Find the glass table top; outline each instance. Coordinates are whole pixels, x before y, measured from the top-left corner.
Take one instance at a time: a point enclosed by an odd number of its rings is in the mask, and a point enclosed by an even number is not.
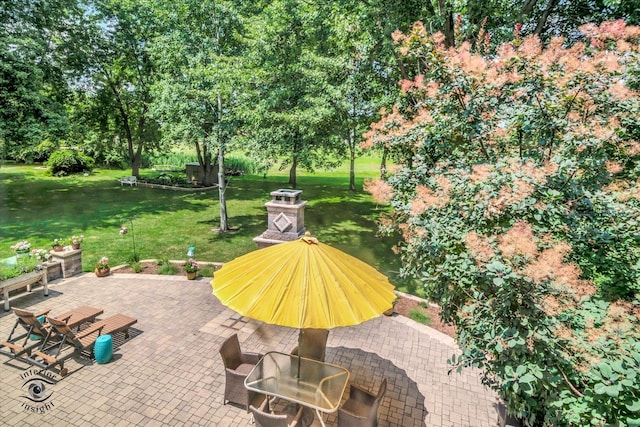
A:
[[[259,362],[249,374],[245,380],[246,389],[277,397],[324,412],[333,412],[337,410],[349,379],[349,372],[343,367],[279,352],[268,352]]]

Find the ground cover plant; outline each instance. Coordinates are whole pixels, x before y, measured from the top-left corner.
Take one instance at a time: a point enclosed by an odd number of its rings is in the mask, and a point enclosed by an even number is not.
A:
[[[135,236],[135,250],[139,259],[163,259],[186,260],[188,247],[195,244],[197,260],[225,262],[257,248],[252,239],[266,230],[268,218],[263,204],[270,200],[270,192],[287,186],[288,175],[275,170],[266,175],[245,175],[230,178],[228,208],[231,224],[239,230],[221,235],[211,231],[219,222],[217,191],[182,192],[138,187],[120,186],[116,179],[124,175],[122,170],[95,169],[91,176],[73,175],[59,178],[46,176],[46,167],[5,165],[0,170],[4,192],[0,204],[0,258],[12,256],[11,244],[28,238],[35,247],[46,247],[53,237],[83,234],[83,271],[92,271],[95,260],[108,255],[111,267],[129,263],[134,252],[132,236]],[[362,177],[358,181],[360,191],[348,192],[348,167],[344,166],[333,171],[316,174],[301,174],[299,185],[304,200],[309,201],[305,211],[305,227],[324,242],[331,244],[375,266],[405,291],[411,291],[410,284],[396,281],[400,261],[389,251],[396,239],[377,237],[376,222],[380,210],[370,195],[362,191]],[[364,157],[358,161],[358,175],[372,177],[378,173],[379,157]],[[119,234],[122,226],[129,228],[126,234]]]
[[[544,46],[535,36],[521,37],[516,26],[513,40],[488,53],[480,42],[474,52],[467,42],[455,48],[444,47],[442,34],[431,35],[418,23],[408,34],[394,34],[406,62],[416,67],[415,79],[400,82],[407,97],[371,127],[366,145],[384,145],[402,163],[387,180],[367,184],[381,203],[389,201],[394,211],[384,219],[383,230],[399,232],[405,240],[397,249],[404,261],[404,273],[421,281],[427,295],[440,303],[444,319],[455,323],[462,354],[451,358],[452,368],[481,367],[483,380],[504,398],[509,411],[530,426],[640,425],[640,337],[638,333],[640,310],[640,189],[640,130],[637,119],[640,108],[640,29],[619,21],[581,27],[583,40],[571,44],[557,37]]]

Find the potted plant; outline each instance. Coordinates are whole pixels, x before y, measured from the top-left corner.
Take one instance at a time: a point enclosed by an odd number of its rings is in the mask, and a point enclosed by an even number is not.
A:
[[[17,257],[20,257],[30,252],[30,244],[29,242],[25,240],[26,241],[20,241],[10,247],[16,252]]]
[[[109,275],[110,273],[110,268],[108,264],[108,258],[104,256],[103,256],[98,263],[95,264],[95,273],[97,277],[104,277]]]
[[[395,305],[396,305],[398,301],[398,297],[396,297],[392,304],[391,308],[387,309],[383,314],[387,316],[393,316],[395,309]]]
[[[84,236],[82,235],[75,235],[71,237],[71,241],[72,249],[75,250],[80,249],[80,244],[82,243]]]
[[[59,252],[63,251],[64,249],[64,240],[59,238],[56,238],[52,240],[52,246],[54,251]]]
[[[187,274],[187,279],[192,280],[196,279],[198,272],[199,268],[197,262],[194,258],[189,258],[184,267],[184,270]]]

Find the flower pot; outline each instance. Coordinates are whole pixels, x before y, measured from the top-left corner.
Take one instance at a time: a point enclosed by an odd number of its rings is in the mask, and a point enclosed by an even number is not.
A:
[[[72,249],[75,250],[81,249],[80,248],[80,243],[73,243],[72,245]]]
[[[53,251],[58,252],[62,252],[64,248],[62,245],[54,245],[53,247]]]
[[[107,268],[101,270],[96,268],[95,271],[96,276],[99,277],[105,277],[109,275],[110,273],[110,268],[107,267]]]
[[[195,280],[197,278],[198,272],[196,271],[192,272],[187,272],[187,276],[188,280]]]

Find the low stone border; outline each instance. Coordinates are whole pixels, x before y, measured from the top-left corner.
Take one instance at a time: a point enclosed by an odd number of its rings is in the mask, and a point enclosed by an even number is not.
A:
[[[183,187],[170,186],[168,185],[154,184],[138,181],[137,183],[138,187],[142,187],[159,189],[163,189],[177,191],[187,192],[206,191],[216,189],[219,187],[217,185],[208,187],[195,187],[191,188]]]
[[[207,266],[212,266],[216,270],[220,269],[224,263],[219,262],[215,262],[197,261],[198,265]],[[169,260],[169,263],[174,264],[179,266],[183,266],[187,260]],[[111,271],[116,271],[120,269],[125,268],[130,266],[130,264],[122,264],[111,268]],[[143,263],[148,263],[157,262],[157,259],[145,259],[138,262]]]

